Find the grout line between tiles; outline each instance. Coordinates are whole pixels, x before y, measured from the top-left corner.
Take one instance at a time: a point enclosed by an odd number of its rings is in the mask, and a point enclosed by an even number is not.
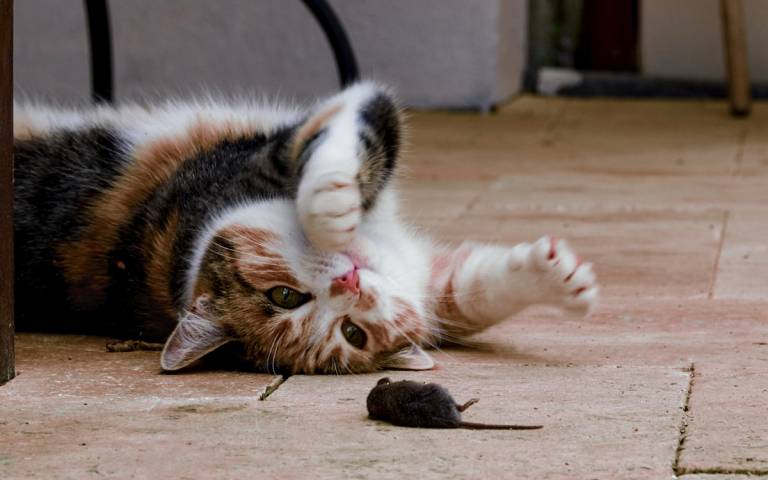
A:
[[[746,140],[748,136],[748,127],[744,126],[739,133],[738,146],[735,159],[735,164],[734,166],[735,170],[731,176],[734,177],[740,177],[742,173],[743,169],[743,157],[746,144]]]
[[[684,472],[678,475],[743,475],[751,477],[757,477],[768,476],[768,470],[764,469],[735,469],[714,467],[712,468],[690,469],[685,469]]]
[[[679,429],[680,433],[673,463],[672,468],[675,475],[679,476],[686,472],[684,468],[680,465],[688,434],[688,427],[691,420],[690,407],[691,398],[696,375],[695,364],[691,363],[687,370],[689,374],[689,378],[688,385],[682,408],[683,412]]]
[[[730,215],[730,211],[726,210],[723,214],[722,227],[721,233],[715,258],[712,272],[709,285],[707,297],[709,299],[713,299],[715,291],[717,275],[718,275],[719,265],[726,237]]]
[[[687,391],[683,403],[683,413],[680,426],[680,434],[672,468],[675,477],[697,474],[702,475],[712,474],[733,475],[764,476],[768,476],[768,469],[748,469],[712,467],[710,468],[686,468],[681,465],[682,457],[686,444],[688,436],[688,429],[693,417],[690,411],[690,404],[697,373],[693,362],[687,370],[689,373],[689,381]]]

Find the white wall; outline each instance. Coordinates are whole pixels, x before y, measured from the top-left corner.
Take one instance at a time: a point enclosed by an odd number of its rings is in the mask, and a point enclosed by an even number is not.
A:
[[[259,91],[302,99],[338,89],[336,69],[328,43],[300,0],[111,0],[115,55],[116,92],[119,99],[140,97],[150,93],[159,95],[196,92],[209,88],[229,93]],[[407,105],[427,106],[484,108],[519,91],[524,61],[527,17],[526,0],[331,0],[351,38],[364,76],[376,78],[394,85]],[[65,100],[88,98],[89,85],[83,0],[24,0],[15,2],[15,91]]]
[[[641,30],[641,67],[644,74],[676,78],[720,80],[725,78],[725,64],[722,43],[722,31],[720,19],[720,0],[642,0],[640,20]],[[744,0],[749,62],[753,81],[768,82],[768,0]]]

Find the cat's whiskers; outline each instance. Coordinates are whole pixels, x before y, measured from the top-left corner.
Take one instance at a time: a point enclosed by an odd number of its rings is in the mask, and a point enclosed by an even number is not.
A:
[[[332,364],[336,375],[341,375],[342,373],[339,363],[336,358],[332,358]]]
[[[349,365],[349,360],[345,358],[341,360],[343,361],[342,362],[341,365],[345,371],[345,374],[353,374],[354,372]]]
[[[436,301],[434,302],[440,301],[456,299],[464,301],[465,300],[472,300],[477,298],[485,292],[481,288],[480,290],[470,291],[464,293],[460,295],[453,294],[451,295],[435,294],[415,295],[411,295],[410,298],[423,302]]]
[[[283,332],[279,337],[278,341],[276,342],[273,357],[273,365],[272,363],[273,372],[277,373],[277,369],[279,366],[279,355],[280,348],[285,337],[287,332]]]
[[[447,340],[453,344],[460,345],[464,345],[468,346],[473,344],[473,342],[467,340],[463,337],[456,336],[443,328],[437,326],[433,328],[433,335],[437,338]],[[462,326],[466,324],[457,321],[443,318],[433,314],[432,317],[437,324]]]
[[[425,320],[427,320],[429,334],[425,335],[424,342],[428,347],[446,356],[451,360],[456,360],[452,355],[441,347],[439,341],[443,336],[443,331],[439,326],[441,321],[440,317],[429,311],[425,314]],[[433,341],[429,340],[431,339],[436,339]]]
[[[269,369],[270,373],[275,374],[274,366],[271,359],[272,357],[272,353],[273,349],[275,349],[277,343],[280,336],[274,336],[273,340],[267,353],[266,364],[267,368]]]

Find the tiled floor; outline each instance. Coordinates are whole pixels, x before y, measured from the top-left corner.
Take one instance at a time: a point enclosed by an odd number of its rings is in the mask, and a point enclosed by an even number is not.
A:
[[[437,431],[400,429],[365,419],[364,395],[381,375],[293,377],[284,382],[269,375],[211,371],[158,376],[157,352],[104,353],[104,339],[25,335],[18,337],[18,378],[0,389],[0,478],[633,478],[738,479],[768,473],[768,105],[758,105],[749,120],[733,120],[722,103],[585,100],[521,98],[494,115],[413,113],[403,186],[409,218],[445,242],[469,239],[512,243],[550,234],[569,239],[579,253],[593,261],[604,289],[601,307],[588,319],[565,318],[544,308],[527,311],[479,336],[474,346],[440,352],[441,369],[422,373],[395,372],[390,376],[443,382],[459,399],[482,398],[465,416],[474,421],[544,423],[543,430],[526,432]],[[264,402],[259,396],[278,387]]]

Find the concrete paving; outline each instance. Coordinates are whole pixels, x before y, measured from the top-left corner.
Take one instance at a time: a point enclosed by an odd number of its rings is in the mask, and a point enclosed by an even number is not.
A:
[[[682,478],[688,480],[739,480],[768,474],[768,107],[759,103],[749,119],[732,120],[724,103],[549,99],[523,97],[493,115],[413,112],[402,183],[407,217],[440,240],[453,243],[465,239],[513,243],[551,234],[568,239],[582,256],[593,261],[604,290],[601,305],[589,319],[568,318],[544,307],[529,310],[459,346],[449,346],[435,354],[440,368],[427,372],[386,372],[394,379],[406,378],[444,383],[460,402],[473,396],[482,399],[464,414],[468,421],[544,424],[543,430],[517,432],[416,430],[389,426],[365,418],[365,395],[382,375],[279,377],[221,368],[200,369],[179,375],[159,374],[158,352],[106,353],[104,338],[23,334],[18,336],[18,378],[0,389],[0,478],[644,478]]]
[[[706,361],[696,364],[696,375],[689,407],[690,415],[681,466],[685,471],[750,471],[768,474],[768,425],[766,421],[768,393],[768,349],[765,342],[753,342],[753,348],[733,348],[739,358],[731,358],[726,361]]]
[[[456,430],[448,431],[402,428],[366,419],[366,408],[361,401],[382,374],[330,380],[318,377],[293,377],[266,401],[270,409],[285,414],[293,450],[287,449],[277,456],[278,476],[301,477],[303,472],[315,472],[323,477],[376,478],[438,477],[443,478],[659,478],[669,474],[679,434],[679,417],[688,383],[688,373],[678,369],[660,367],[570,367],[522,366],[509,363],[474,365],[466,363],[447,365],[435,372],[387,374],[392,380],[407,379],[438,382],[448,388],[461,403],[475,396],[481,400],[462,415],[468,421],[487,423],[544,424],[542,430],[503,432]],[[313,415],[303,412],[308,407]]]

